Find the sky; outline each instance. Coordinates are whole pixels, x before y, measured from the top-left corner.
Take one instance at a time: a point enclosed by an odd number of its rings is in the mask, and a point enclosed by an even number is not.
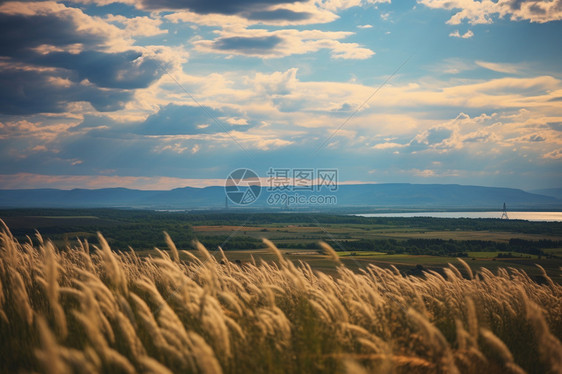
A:
[[[121,187],[145,189],[167,189],[186,186],[222,185],[230,171],[247,167],[263,177],[270,168],[337,168],[340,183],[447,183],[536,189],[562,187],[562,0],[241,0],[94,0],[18,2],[0,1],[0,189],[35,188],[88,188]]]

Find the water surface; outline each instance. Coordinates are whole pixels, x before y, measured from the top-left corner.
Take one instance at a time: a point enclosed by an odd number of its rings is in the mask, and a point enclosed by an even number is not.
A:
[[[419,212],[397,213],[383,213],[361,214],[354,214],[358,216],[369,217],[425,217],[448,218],[501,218],[502,214],[502,211],[487,211],[485,212]],[[533,221],[537,221],[562,222],[562,212],[533,212],[529,211],[525,212],[520,212],[515,211],[511,212],[507,212],[509,219],[515,219]]]

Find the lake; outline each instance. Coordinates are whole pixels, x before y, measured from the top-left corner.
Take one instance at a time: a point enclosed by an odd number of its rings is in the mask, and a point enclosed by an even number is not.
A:
[[[398,213],[384,213],[362,214],[355,214],[356,216],[371,217],[425,217],[448,218],[501,218],[502,211],[487,211],[483,212],[420,212]],[[509,219],[515,219],[533,221],[547,221],[551,222],[562,221],[562,212],[519,212],[515,211],[511,212],[507,211]]]

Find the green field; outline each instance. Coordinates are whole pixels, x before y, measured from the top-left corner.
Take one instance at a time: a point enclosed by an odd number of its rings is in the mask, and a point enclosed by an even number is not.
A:
[[[406,274],[420,275],[424,270],[440,271],[450,263],[458,264],[457,257],[464,258],[475,271],[482,267],[493,269],[502,266],[524,269],[531,276],[541,280],[541,272],[534,264],[539,264],[546,269],[555,281],[562,282],[562,224],[554,222],[505,221],[494,219],[385,218],[372,218],[315,214],[285,214],[257,213],[251,214],[220,212],[162,212],[102,209],[71,210],[49,209],[35,210],[0,210],[0,216],[20,241],[34,240],[36,230],[60,248],[71,247],[77,238],[97,244],[97,232],[102,232],[114,250],[128,251],[132,248],[141,256],[155,255],[154,248],[166,248],[163,232],[168,232],[179,249],[193,251],[193,240],[201,241],[213,254],[218,255],[218,246],[224,249],[229,260],[244,263],[275,260],[271,253],[264,249],[261,239],[266,238],[274,242],[291,262],[308,262],[314,269],[332,273],[335,268],[318,247],[318,241],[328,242],[337,252],[343,262],[351,269],[358,271],[372,264],[384,267],[395,266]]]

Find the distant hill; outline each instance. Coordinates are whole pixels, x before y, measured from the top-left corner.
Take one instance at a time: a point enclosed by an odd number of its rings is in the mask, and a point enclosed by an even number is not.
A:
[[[556,199],[562,199],[562,188],[552,188],[548,189],[541,189],[528,191],[532,193],[558,198]]]
[[[324,189],[321,193],[298,191],[299,196],[309,196],[314,194],[333,195],[337,197],[337,205],[309,206],[309,209],[325,208],[330,209],[350,208],[355,209],[379,208],[416,209],[500,209],[505,201],[509,209],[545,209],[562,208],[562,200],[545,194],[530,193],[519,189],[443,184],[359,184],[355,185],[341,185],[334,193]],[[60,208],[111,207],[163,209],[182,209],[225,208],[225,194],[223,186],[201,188],[186,187],[169,190],[139,190],[120,188],[97,189],[93,190],[83,189],[64,190],[52,189],[0,190],[0,207],[5,208],[55,207]],[[270,194],[264,187],[258,200],[248,207],[257,208],[284,208],[283,203],[275,206],[268,205],[267,198]],[[230,203],[231,208],[237,205]]]

